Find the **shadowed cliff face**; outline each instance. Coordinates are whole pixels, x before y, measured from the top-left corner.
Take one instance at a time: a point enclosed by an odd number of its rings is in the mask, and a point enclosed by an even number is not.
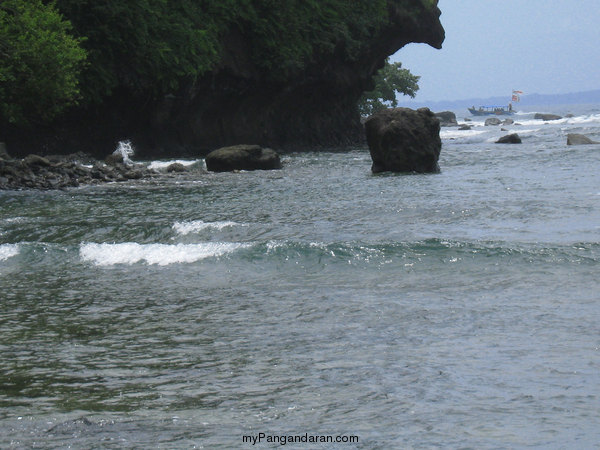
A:
[[[372,88],[372,76],[384,63],[386,58],[408,43],[425,43],[439,49],[445,37],[436,0],[390,0],[388,5],[390,19],[351,61],[341,42],[333,55],[316,57],[313,63],[282,81],[266,81],[249,56],[252,52],[246,39],[235,28],[224,38],[222,62],[213,72],[157,102],[133,98],[123,92],[115,94],[101,109],[86,113],[80,112],[47,130],[37,130],[37,134],[46,136],[41,144],[37,138],[28,144],[44,147],[46,153],[61,153],[83,150],[102,156],[113,150],[118,140],[131,139],[138,155],[199,155],[222,146],[244,143],[258,144],[284,151],[321,147],[336,147],[356,144],[363,140],[364,133],[356,105],[361,93]],[[26,138],[22,137],[16,153],[28,153]],[[9,144],[9,151],[15,147]]]
[[[319,146],[342,146],[360,142],[363,137],[363,131],[356,105],[361,94],[372,87],[372,76],[384,63],[386,58],[408,43],[421,42],[440,49],[444,38],[444,31],[439,20],[440,12],[436,6],[428,10],[422,6],[423,0],[390,2],[390,21],[374,38],[354,62],[339,56],[327,57],[310,66],[301,74],[283,84],[265,83],[257,75],[257,71],[246,56],[250,52],[245,48],[243,38],[232,33],[227,40],[226,55],[219,71],[196,86],[189,99],[181,104],[167,101],[156,111],[162,113],[154,118],[157,129],[167,129],[173,126],[183,145],[196,147],[201,150],[240,143],[255,143],[284,150],[294,150]]]

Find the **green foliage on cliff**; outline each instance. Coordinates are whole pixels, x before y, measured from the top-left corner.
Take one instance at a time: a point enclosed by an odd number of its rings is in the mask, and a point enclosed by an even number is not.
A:
[[[368,116],[380,110],[398,105],[397,98],[397,93],[409,96],[414,98],[419,88],[418,83],[420,77],[414,75],[407,69],[402,68],[401,62],[391,63],[387,60],[385,66],[379,70],[374,78],[375,88],[371,91],[364,93],[359,102],[359,110],[362,116]]]
[[[291,78],[304,76],[307,67],[320,67],[337,57],[355,61],[366,44],[388,18],[388,0],[191,0],[0,0],[0,119],[22,123],[32,119],[49,120],[77,101],[84,106],[103,102],[107,97],[127,94],[151,101],[169,93],[176,93],[181,86],[192,86],[197,79],[231,63],[231,58],[244,60],[246,73],[266,81],[285,82]]]
[[[190,0],[129,0],[125,2],[121,0],[57,0],[57,7],[72,21],[77,35],[85,38],[85,46],[88,51],[90,64],[84,73],[82,89],[86,100],[98,102],[119,88],[146,95],[151,95],[176,89],[180,80],[199,75],[214,67],[218,60],[218,42],[214,26],[208,19],[210,12],[203,9],[202,2]]]
[[[78,77],[80,69],[85,59],[85,52],[80,46],[81,40],[73,37],[70,33],[71,28],[70,23],[62,18],[53,5],[43,5],[40,0],[1,0],[0,5],[0,118],[12,123],[27,125],[50,120],[70,105],[76,102],[79,96]]]
[[[291,0],[287,2],[263,0],[255,0],[249,10],[254,16],[244,24],[244,29],[249,32],[250,40],[249,45],[254,51],[253,58],[261,70],[275,78],[283,78],[303,69],[309,64],[320,58],[326,58],[337,53],[348,59],[353,60],[371,35],[381,26],[387,17],[387,2],[383,0],[356,0],[352,2],[341,0]]]
[[[86,98],[98,101],[120,87],[132,91],[152,95],[158,95],[176,91],[182,82],[193,80],[214,69],[221,61],[224,39],[237,38],[241,53],[252,62],[257,73],[263,79],[282,80],[302,70],[317,58],[327,56],[339,51],[350,57],[356,54],[366,40],[387,18],[387,0],[358,0],[351,2],[344,0],[138,0],[104,0],[57,0],[57,6],[73,23],[78,36],[86,38],[85,45],[89,53],[90,66],[84,74],[83,90]]]

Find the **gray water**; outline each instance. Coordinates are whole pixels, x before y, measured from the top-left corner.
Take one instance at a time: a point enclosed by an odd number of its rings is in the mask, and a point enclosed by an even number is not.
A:
[[[48,192],[0,191],[0,448],[251,448],[242,436],[266,436],[253,447],[283,447],[266,439],[284,436],[356,437],[355,443],[286,443],[285,448],[595,448],[599,442],[600,378],[600,146],[566,147],[566,133],[578,132],[600,141],[600,116],[596,110],[577,110],[576,117],[544,125],[525,113],[508,129],[522,135],[522,145],[500,146],[492,142],[506,132],[477,123],[472,132],[444,128],[440,175],[371,175],[368,149],[285,155],[281,171],[207,174],[200,161],[188,161],[190,172],[149,180]]]

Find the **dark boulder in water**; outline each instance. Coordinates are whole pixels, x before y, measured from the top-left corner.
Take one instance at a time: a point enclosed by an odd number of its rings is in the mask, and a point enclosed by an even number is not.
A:
[[[458,126],[458,124],[455,113],[454,113],[450,111],[445,111],[441,112],[435,113],[435,115],[440,121],[440,126],[443,127],[447,127]]]
[[[501,144],[521,144],[522,142],[521,138],[515,133],[501,137],[494,143]]]
[[[258,145],[248,145],[242,144],[233,146],[225,147],[215,150],[208,154],[205,159],[206,165],[209,171],[219,172],[239,170],[264,170],[281,169],[280,157],[274,150],[267,148],[263,148]]]
[[[169,173],[176,172],[180,173],[181,172],[185,172],[186,170],[185,166],[183,164],[179,163],[172,163],[166,168],[166,172]]]
[[[380,111],[369,117],[365,123],[366,136],[372,160],[372,172],[377,173],[386,171],[399,172],[417,172],[421,173],[434,172],[439,172],[438,160],[441,151],[440,122],[433,112],[426,108],[421,108],[416,111],[408,108],[396,108]]]
[[[558,115],[542,113],[536,113],[534,117],[534,119],[546,121],[549,121],[562,119],[562,117]]]
[[[599,144],[600,142],[593,141],[593,140],[586,136],[581,134],[572,133],[567,135],[567,145],[580,145]]]

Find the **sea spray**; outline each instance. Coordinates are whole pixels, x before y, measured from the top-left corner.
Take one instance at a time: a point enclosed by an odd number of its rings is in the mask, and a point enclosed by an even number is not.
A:
[[[134,154],[134,149],[129,139],[124,141],[119,141],[116,149],[113,153],[113,155],[119,156],[119,155],[123,157],[123,163],[129,166],[134,164],[131,158]]]

